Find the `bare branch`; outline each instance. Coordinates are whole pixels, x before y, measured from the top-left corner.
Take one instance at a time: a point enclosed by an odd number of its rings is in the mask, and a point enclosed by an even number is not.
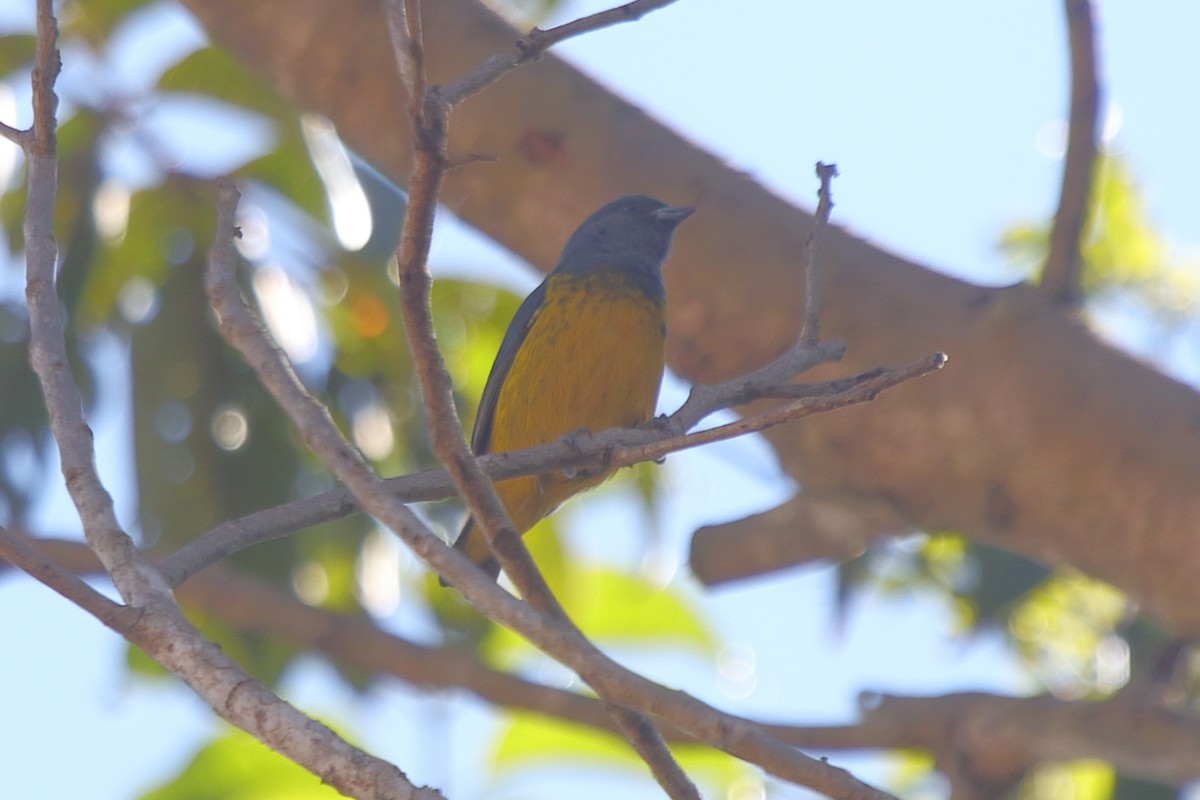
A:
[[[568,38],[617,24],[637,20],[646,14],[671,4],[676,0],[636,0],[623,5],[592,14],[546,30],[536,28],[525,37],[517,42],[517,48],[527,58],[537,58],[551,47]]]
[[[581,18],[549,30],[536,29],[516,43],[517,55],[494,56],[460,79],[439,89],[438,94],[442,102],[452,107],[468,97],[479,92],[509,72],[532,60],[536,60],[550,47],[568,38],[613,25],[639,19],[645,14],[674,2],[674,0],[637,0],[624,5]]]
[[[61,59],[57,47],[58,25],[53,13],[53,3],[46,0],[38,0],[37,5],[35,58],[31,76],[33,113],[32,138],[27,156],[54,156],[56,149],[56,113],[58,101],[54,86],[61,71]]]
[[[400,75],[409,95],[409,114],[411,119],[422,119],[424,114],[422,106],[426,93],[427,82],[424,65],[423,48],[423,39],[421,35],[420,4],[409,0],[388,0],[386,17]]]
[[[67,489],[83,523],[85,535],[127,602],[140,607],[169,597],[170,590],[157,571],[144,561],[116,519],[111,498],[96,473],[93,434],[82,414],[82,402],[68,360],[56,286],[58,249],[53,229],[57,177],[55,81],[61,66],[57,49],[57,25],[50,0],[39,0],[35,65],[32,73],[34,122],[27,148],[27,204],[24,223],[26,247],[26,294],[30,323],[30,363],[38,378],[46,403],[50,429],[57,445]]]
[[[854,491],[823,491],[807,486],[785,503],[761,513],[723,523],[700,527],[692,536],[688,561],[693,575],[709,587],[748,577],[775,572],[820,560],[836,563],[861,555],[871,543],[888,534],[901,534],[912,528],[893,503]]]
[[[829,411],[849,405],[873,400],[882,391],[914,378],[939,370],[948,362],[945,354],[937,353],[899,369],[891,370],[879,368],[849,379],[830,382],[829,386],[838,387],[838,391],[832,394],[821,392],[786,403],[770,410],[717,427],[684,435],[676,442],[678,449],[703,445],[768,429],[809,414]],[[666,452],[660,443],[619,448],[613,451],[612,464],[623,465],[661,458]]]
[[[639,429],[614,429],[590,435],[575,435],[558,442],[509,453],[489,454],[478,458],[479,466],[492,481],[557,470],[629,466],[722,438],[763,430],[788,421],[872,399],[877,393],[938,368],[945,356],[934,355],[899,370],[873,370],[861,375],[819,384],[788,384],[789,368],[828,360],[841,353],[841,343],[828,342],[810,350],[799,349],[749,375],[722,384],[695,387],[687,402],[675,413]],[[361,512],[347,488],[338,488],[223,523],[193,540],[163,561],[159,567],[172,586],[178,586],[202,569],[249,546],[280,537],[314,525]],[[454,484],[444,469],[386,479],[385,485],[400,501],[414,502],[444,499],[455,494]],[[768,397],[783,397],[789,394],[803,401],[782,406],[768,415],[755,415],[712,433],[706,431],[693,435],[682,433],[714,411]]]
[[[174,614],[160,607],[141,609],[112,602],[34,547],[32,542],[0,528],[0,556],[67,598],[180,676],[223,717],[306,768],[346,795],[371,800],[438,800],[442,795],[432,790],[414,787],[398,769],[349,745],[323,724],[311,720],[244,673],[213,644],[205,640],[174,608]],[[74,543],[37,543],[44,550],[48,544],[67,545],[69,549],[95,559],[94,551]]]
[[[403,31],[394,41],[398,61],[406,66],[400,71],[411,98],[408,124],[413,128],[414,162],[402,231],[396,254],[405,329],[429,419],[431,444],[476,518],[491,529],[513,528],[497,496],[476,463],[462,434],[462,426],[453,401],[452,384],[436,342],[430,304],[431,278],[427,265],[438,195],[446,167],[445,116],[449,108],[430,98],[423,84],[424,67],[422,45],[412,39],[420,34],[418,3],[389,0],[388,9],[392,30]]]
[[[0,556],[35,579],[94,616],[106,626],[120,633],[133,625],[139,617],[139,611],[115,602],[94,589],[72,572],[31,546],[23,537],[0,527]],[[94,557],[93,553],[82,545],[76,547]]]
[[[1200,726],[1194,716],[1174,713],[1150,703],[1129,702],[1121,694],[1102,702],[1067,702],[1050,697],[1010,698],[982,693],[965,693],[934,697],[879,696],[871,698],[861,726],[875,732],[876,741],[906,741],[934,753],[942,770],[953,764],[969,764],[974,781],[1001,780],[1010,775],[1019,774],[1041,760],[1103,759],[1125,774],[1144,776],[1177,785],[1200,778],[1200,765],[1193,755],[1200,750]]]
[[[31,131],[19,129],[0,121],[0,136],[23,148],[27,146],[28,141]]]
[[[1094,181],[1094,168],[1098,150],[1099,107],[1102,94],[1098,76],[1099,68],[1091,0],[1063,0],[1069,41],[1071,86],[1068,138],[1058,206],[1051,231],[1049,249],[1043,269],[1039,289],[1057,304],[1070,307],[1080,300],[1080,273],[1083,267],[1081,248]]]

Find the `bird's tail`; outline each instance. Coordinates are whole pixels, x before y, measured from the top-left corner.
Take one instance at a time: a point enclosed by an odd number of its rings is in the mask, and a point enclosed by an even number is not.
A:
[[[500,570],[498,563],[482,535],[477,532],[472,519],[468,518],[458,537],[455,541],[453,547],[466,555],[493,580],[497,580]],[[439,582],[442,587],[449,586],[444,577],[439,576]]]

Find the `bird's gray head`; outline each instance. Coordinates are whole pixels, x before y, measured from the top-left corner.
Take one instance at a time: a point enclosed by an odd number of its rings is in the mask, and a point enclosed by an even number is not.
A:
[[[645,195],[629,195],[609,203],[588,217],[571,236],[564,248],[559,264],[559,269],[586,269],[600,260],[615,257],[617,261],[643,265],[656,270],[667,255],[672,235],[677,225],[693,213],[694,209],[689,207],[673,207]]]

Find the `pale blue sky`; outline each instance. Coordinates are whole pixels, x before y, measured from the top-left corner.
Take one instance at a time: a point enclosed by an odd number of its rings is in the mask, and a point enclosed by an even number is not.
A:
[[[785,196],[807,203],[816,188],[811,169],[816,160],[837,161],[842,175],[835,184],[837,224],[892,250],[973,280],[999,284],[1014,280],[994,247],[1001,231],[1014,222],[1045,218],[1054,208],[1060,162],[1043,144],[1065,111],[1066,67],[1060,4],[1031,0],[989,4],[875,0],[818,3],[787,0],[684,0],[641,21],[568,42],[561,54]],[[1,580],[0,717],[20,723],[0,725],[0,774],[10,797],[124,800],[172,773],[217,728],[208,710],[181,687],[129,681],[122,670],[120,642],[88,617],[29,580]],[[860,689],[931,692],[959,689],[1021,690],[1021,679],[995,638],[952,639],[947,613],[934,598],[863,602],[840,636],[832,630],[830,570],[813,568],[714,592],[703,603],[724,641],[748,645],[756,654],[758,689],[736,706],[698,665],[654,664],[690,690],[740,712],[802,722],[846,721]],[[1200,4],[1176,0],[1157,3],[1103,3],[1102,46],[1110,102],[1122,119],[1113,141],[1128,159],[1146,194],[1153,218],[1180,254],[1200,252],[1200,162],[1194,146],[1200,118],[1190,87],[1200,68],[1193,37],[1200,28]],[[364,699],[349,695],[311,661],[288,678],[288,693],[306,708],[354,723],[361,742],[399,763],[415,780],[439,783],[475,758],[474,752],[438,753],[425,735],[431,725],[457,741],[480,712],[468,701],[421,697],[392,681]],[[670,458],[664,536],[680,550],[694,526],[769,507],[792,491],[760,444],[741,442]],[[590,527],[622,530],[629,513],[613,494],[600,494],[568,507],[574,539],[588,554],[597,549]],[[563,786],[457,776],[445,786],[451,797],[555,796]],[[512,262],[487,244],[446,225],[434,253],[441,266],[455,268],[465,261]],[[122,449],[121,401],[115,397],[97,422],[100,448]],[[619,565],[634,565],[639,554],[631,533],[597,554]],[[886,768],[837,756],[867,779],[884,779]],[[56,532],[72,519],[60,496],[52,504]],[[130,489],[112,474],[119,503],[131,509]],[[604,7],[601,2],[570,4],[572,15]],[[657,796],[647,780],[629,787],[638,796]],[[531,274],[513,279],[528,288]]]

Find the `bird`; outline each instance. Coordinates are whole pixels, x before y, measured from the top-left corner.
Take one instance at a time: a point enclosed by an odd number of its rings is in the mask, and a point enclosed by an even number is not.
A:
[[[551,442],[583,430],[596,432],[615,427],[634,427],[653,418],[664,368],[665,292],[661,271],[676,227],[694,212],[692,207],[674,206],[644,195],[629,195],[610,202],[585,219],[566,242],[556,266],[518,308],[505,333],[482,394],[472,432],[471,447],[475,455],[511,451]],[[523,534],[567,499],[604,481],[614,470],[577,474],[559,471],[498,481],[494,486],[518,533]],[[454,544],[495,581],[501,568],[473,520],[468,518]]]

